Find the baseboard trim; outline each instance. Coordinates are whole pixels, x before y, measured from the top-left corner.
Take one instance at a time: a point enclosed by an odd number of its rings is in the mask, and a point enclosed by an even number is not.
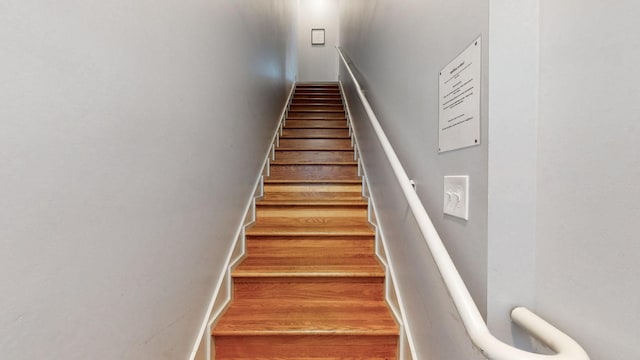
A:
[[[215,322],[229,305],[232,297],[232,285],[231,272],[233,268],[245,255],[245,228],[250,225],[255,221],[255,206],[256,198],[262,197],[263,193],[263,178],[268,175],[270,161],[273,157],[274,150],[274,146],[279,140],[283,125],[289,109],[289,105],[294,92],[296,83],[293,82],[290,89],[277,126],[274,132],[271,143],[264,160],[259,174],[256,180],[253,193],[246,205],[242,222],[239,224],[233,244],[225,260],[225,270],[219,277],[211,297],[207,311],[203,320],[192,350],[188,357],[188,360],[211,360],[212,345],[211,332],[211,328]]]
[[[418,359],[415,350],[415,344],[410,330],[407,325],[406,312],[403,305],[402,297],[396,286],[396,276],[393,265],[389,260],[387,256],[387,243],[382,227],[377,218],[377,210],[374,197],[370,194],[367,172],[361,159],[361,153],[357,139],[357,131],[353,125],[348,99],[346,97],[342,81],[339,81],[342,97],[345,107],[345,111],[348,121],[349,131],[353,134],[352,141],[356,158],[358,162],[358,173],[362,178],[363,187],[362,192],[363,196],[368,199],[368,220],[375,229],[375,251],[377,257],[385,269],[385,299],[400,328],[398,356],[402,360],[411,360]]]

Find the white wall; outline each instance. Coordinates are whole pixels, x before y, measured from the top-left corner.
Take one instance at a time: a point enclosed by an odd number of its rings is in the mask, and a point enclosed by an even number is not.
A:
[[[434,261],[413,217],[400,187],[371,126],[367,116],[360,102],[353,83],[349,77],[345,75],[341,80],[349,103],[349,110],[353,123],[372,198],[375,202],[379,229],[383,235],[394,278],[401,296],[401,307],[406,319],[405,326],[409,340],[412,344],[413,359],[462,359],[475,360],[486,359],[472,344],[463,326]],[[341,74],[348,74],[346,69],[341,65]]]
[[[338,57],[335,48],[339,41],[339,23],[338,0],[298,0],[298,26],[297,30],[298,34],[297,52],[298,60],[298,75],[297,80],[302,82],[315,81],[337,81],[338,75]],[[325,45],[311,45],[311,30],[317,28],[325,29]]]
[[[409,176],[416,181],[418,194],[425,205],[482,313],[486,313],[487,265],[487,127],[483,120],[480,146],[438,154],[438,79],[440,70],[480,35],[488,38],[488,1],[453,1],[441,2],[398,0],[375,1],[359,0],[340,1],[341,45],[356,67],[361,85]],[[361,142],[365,164],[370,173],[371,191],[379,208],[378,219],[390,244],[389,257],[396,267],[397,281],[407,312],[408,324],[414,337],[419,359],[464,359],[479,358],[470,343],[430,257],[423,238],[416,231],[416,225],[389,169],[384,154],[379,151],[376,140],[366,131]],[[466,221],[443,215],[443,175],[470,175],[470,218]],[[487,119],[487,81],[483,81],[481,102],[482,118]],[[483,74],[488,72],[486,47],[483,51]],[[362,114],[356,114],[357,122],[366,124]],[[342,69],[339,76],[344,81],[349,75]]]
[[[383,127],[410,177],[416,181],[418,193],[443,238],[474,298],[484,313],[485,308],[487,229],[486,211],[487,203],[487,166],[486,123],[482,124],[482,145],[438,154],[438,75],[440,70],[481,34],[487,36],[488,25],[487,2],[450,1],[436,6],[432,3],[403,0],[369,2],[371,1],[344,0],[341,4],[341,42],[345,52],[353,61],[362,79],[361,83]],[[443,175],[470,175],[470,221],[460,220],[443,214]],[[486,91],[482,91],[481,108],[486,119]],[[341,72],[342,79],[348,75]],[[486,74],[486,60],[483,69]]]
[[[56,1],[25,0],[0,2],[0,99],[0,285],[0,348],[5,359],[186,359],[190,352],[254,183],[287,92],[297,70],[285,67],[288,48],[293,48],[290,19],[295,8],[288,0],[246,1],[163,0],[150,2],[112,1]]]
[[[593,359],[639,359],[640,285],[637,277],[640,273],[638,223],[640,219],[640,88],[640,69],[636,61],[640,56],[640,33],[638,29],[640,2],[629,0],[606,3],[599,1],[554,1],[540,0],[540,105],[538,140],[537,212],[536,283],[537,307],[540,313],[551,321],[560,324],[584,346]]]
[[[488,147],[488,221],[487,322],[493,333],[504,341],[517,344],[520,348],[531,349],[530,337],[510,322],[510,311],[516,306],[535,307],[536,193],[538,93],[539,74],[538,69],[539,19],[538,14],[539,0],[490,0],[489,62]]]
[[[640,194],[636,181],[640,176],[640,86],[640,71],[635,62],[640,54],[640,36],[637,30],[640,5],[632,0],[606,4],[596,1],[519,1],[459,2],[363,1],[341,1],[341,43],[356,66],[365,91],[409,175],[417,180],[418,192],[478,305],[486,316],[491,330],[501,339],[529,350],[533,345],[508,319],[508,309],[525,304],[583,344],[593,359],[640,359],[635,340],[640,338],[640,296],[637,230]],[[443,319],[437,310],[449,315],[451,310],[439,284],[430,277],[431,265],[415,253],[423,252],[405,206],[393,198],[398,195],[383,156],[376,149],[375,140],[365,130],[363,159],[374,176],[372,190],[382,208],[379,218],[395,247],[388,252],[398,267],[400,291],[409,312],[409,324],[418,344],[418,350],[436,358],[464,358],[451,355],[468,345],[459,339],[457,316]],[[485,86],[483,101],[483,146],[436,156],[437,84],[435,73],[477,33],[483,34]],[[471,173],[471,217],[468,223],[451,220],[441,215],[441,176],[450,173]],[[438,344],[438,349],[429,349],[428,344]],[[438,337],[443,330],[450,339]]]

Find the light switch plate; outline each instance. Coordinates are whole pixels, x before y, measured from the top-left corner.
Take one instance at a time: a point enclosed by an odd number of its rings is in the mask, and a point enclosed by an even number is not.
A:
[[[462,176],[444,176],[444,213],[450,215],[468,220],[469,198],[469,176],[466,175]]]

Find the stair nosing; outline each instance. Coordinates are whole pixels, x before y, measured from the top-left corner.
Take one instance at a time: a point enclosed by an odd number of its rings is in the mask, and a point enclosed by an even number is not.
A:
[[[358,162],[350,160],[346,161],[326,161],[304,162],[296,160],[274,160],[269,162],[272,165],[332,165],[347,166],[351,166],[358,165]]]
[[[278,151],[337,151],[342,152],[353,151],[353,148],[340,148],[336,149],[318,148],[300,148],[280,147],[276,147],[275,150]]]
[[[295,120],[321,120],[336,120],[345,121],[348,119],[345,117],[327,117],[315,116],[313,117],[288,117],[287,116],[286,121]]]
[[[311,237],[354,236],[372,236],[376,233],[372,230],[350,231],[352,232],[342,231],[323,232],[317,231],[295,231],[291,230],[273,231],[266,231],[262,229],[252,230],[248,228],[244,234],[251,236],[291,236],[289,237],[298,236]]]
[[[347,272],[343,271],[327,272],[328,271],[307,272],[267,271],[235,270],[231,273],[233,278],[310,278],[384,278],[385,274],[384,270],[367,272]]]
[[[276,151],[280,150],[285,151],[353,151],[353,147],[307,147],[305,148],[287,147],[280,146],[275,148]]]
[[[256,202],[256,207],[301,207],[305,206],[322,207],[364,207],[368,206],[368,202],[364,200],[328,200],[324,201],[320,200],[261,200],[258,202]]]
[[[344,180],[291,180],[271,179],[265,178],[264,181],[265,184],[287,184],[291,183],[302,184],[358,184],[362,183],[362,179]]]

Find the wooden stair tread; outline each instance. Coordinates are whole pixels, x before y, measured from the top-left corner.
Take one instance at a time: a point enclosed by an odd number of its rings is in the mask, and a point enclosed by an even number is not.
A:
[[[247,336],[238,341],[237,337],[231,336],[219,337],[216,341],[216,346],[221,345],[221,348],[216,348],[215,359],[220,360],[343,360],[350,359],[385,360],[396,359],[398,335],[365,335],[336,336],[330,335],[263,336]]]
[[[321,136],[334,136],[343,137],[345,136],[350,137],[348,128],[336,129],[314,128],[299,128],[295,129],[285,125],[281,136],[292,136],[297,135],[300,137]]]
[[[264,299],[268,300],[277,299],[323,300],[342,301],[356,300],[361,301],[384,300],[384,275],[380,276],[362,277],[324,277],[320,276],[308,277],[291,277],[287,276],[281,277],[276,276],[268,277],[234,277],[233,298],[238,299]]]
[[[287,124],[284,129],[341,129],[348,130],[348,126],[346,124],[344,125],[333,125],[317,124],[319,123],[312,124],[311,121],[305,121],[305,123],[310,123],[308,124],[301,123],[291,124]],[[295,121],[297,120],[292,120]]]
[[[321,115],[311,114],[307,116],[302,116],[298,114],[295,114],[295,116],[289,115],[287,116],[286,120],[346,120],[346,116],[338,114],[339,115],[326,116],[328,115]]]
[[[359,204],[361,203],[366,204],[367,202],[360,193],[356,192],[352,193],[344,192],[270,192],[264,194],[262,198],[257,203],[257,205],[268,204],[274,202],[304,202],[324,204],[328,202],[345,203],[355,203]]]
[[[295,184],[265,184],[264,189],[266,196],[270,193],[290,193],[295,196],[301,193],[339,193],[352,194],[356,193],[360,194],[362,190],[360,184],[333,184],[329,183],[325,184],[303,183],[299,183]]]
[[[308,102],[311,101],[321,103],[342,104],[342,99],[340,96],[330,97],[307,96],[301,96],[295,97],[292,100],[292,104],[296,104],[304,102]]]
[[[329,227],[325,226],[305,226],[307,227],[293,226],[286,227],[280,226],[273,226],[258,224],[256,224],[245,230],[245,233],[250,236],[252,235],[273,236],[355,236],[375,235],[374,231],[368,226],[341,226],[343,227],[333,226]]]
[[[282,137],[279,141],[279,145],[278,147],[298,149],[313,149],[317,148],[329,150],[336,149],[346,149],[353,148],[352,144],[350,139],[291,139],[282,139]]]
[[[336,88],[296,88],[296,89],[293,94],[301,94],[312,93],[325,94],[340,95],[340,90]]]
[[[327,82],[299,82],[296,84],[296,88],[303,87],[325,87],[338,88],[339,90],[339,83],[334,81],[334,82],[329,81]]]
[[[322,103],[300,102],[290,105],[289,110],[291,111],[312,109],[315,110],[326,110],[330,109],[334,110],[345,111],[344,105],[340,104]]]
[[[266,266],[262,264],[251,265],[247,264],[234,270],[233,274],[234,278],[241,277],[289,277],[287,278],[300,277],[308,278],[315,277],[320,277],[324,278],[331,277],[384,277],[384,272],[379,265],[364,265],[360,264],[352,265],[309,265],[304,263],[299,265],[272,265]]]
[[[347,129],[289,129],[285,128],[280,136],[281,139],[346,139],[350,139],[351,137]],[[327,131],[335,131],[335,133],[330,133]]]
[[[333,165],[308,163],[306,164],[300,164],[290,165],[280,164],[276,165],[272,164],[269,176],[270,179],[281,180],[333,180],[337,179],[352,180],[359,180],[357,165],[347,164],[341,164]]]
[[[349,139],[352,137],[348,135],[341,135],[319,134],[313,134],[303,135],[293,134],[291,135],[282,135],[281,134],[280,139]]]
[[[361,184],[363,180],[359,179],[350,179],[328,180],[284,180],[264,178],[264,184]]]
[[[294,109],[296,110],[293,109],[289,110],[289,114],[296,113],[345,113],[344,109]]]
[[[270,164],[273,165],[306,165],[304,166],[313,165],[342,165],[351,166],[358,165],[357,161],[350,160],[348,161],[318,161],[314,162],[308,161],[284,160],[272,160]]]
[[[301,147],[285,146],[275,147],[276,152],[277,150],[285,151],[353,151],[353,146],[335,146],[331,147],[327,146],[323,147],[319,146]]]
[[[348,200],[336,199],[330,198],[325,200],[314,198],[310,199],[298,199],[260,200],[255,206],[310,206],[316,205],[329,206],[368,206],[368,202],[362,199],[346,199]]]
[[[392,335],[398,335],[398,328],[385,302],[381,301],[333,301],[311,300],[304,301],[296,300],[266,300],[262,299],[257,301],[247,300],[235,300],[217,324],[213,332],[213,336],[244,335]]]

